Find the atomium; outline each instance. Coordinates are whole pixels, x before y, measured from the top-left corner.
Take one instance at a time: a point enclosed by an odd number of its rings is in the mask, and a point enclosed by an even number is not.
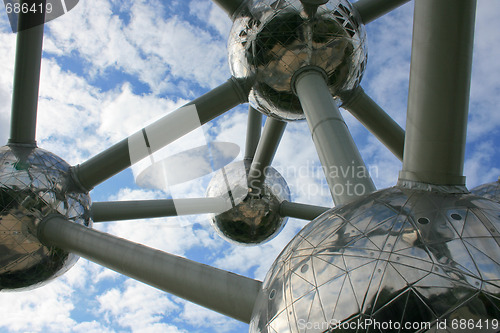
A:
[[[500,319],[500,227],[499,204],[467,193],[453,194],[404,189],[395,187],[380,191],[353,203],[328,211],[305,227],[286,247],[273,264],[265,280],[252,317],[250,332],[325,332],[332,327],[321,327],[322,323],[345,323],[370,320],[381,322],[429,322],[434,328],[438,320],[467,319]],[[304,325],[304,323],[316,323],[319,325]]]
[[[279,215],[279,204],[285,200],[290,200],[290,192],[285,180],[273,167],[266,168],[266,178],[262,189],[258,189],[261,193],[250,195],[250,190],[247,181],[247,175],[250,165],[241,161],[231,164],[221,169],[211,180],[207,189],[207,197],[217,197],[225,199],[230,209],[222,213],[212,215],[211,224],[221,237],[231,242],[241,245],[254,245],[261,244],[275,237],[285,226],[287,219]]]
[[[37,227],[43,218],[51,214],[58,214],[75,223],[91,227],[91,221],[89,217],[90,197],[86,194],[75,192],[70,188],[69,165],[57,156],[42,149],[12,145],[0,147],[0,290],[6,289],[33,288],[64,273],[75,264],[79,257],[57,248],[44,246],[38,239]]]
[[[367,54],[365,45],[366,33],[357,12],[347,0],[331,0],[318,7],[316,11],[311,13],[300,0],[273,1],[269,0],[252,0],[247,2],[234,21],[228,42],[229,61],[231,72],[236,78],[255,77],[255,82],[249,96],[249,100],[252,106],[264,114],[283,120],[296,120],[305,118],[298,98],[293,91],[293,76],[300,70],[309,66],[318,67],[325,71],[328,86],[333,96],[337,96],[342,92],[351,90],[358,86],[363,74],[366,63]]]
[[[34,147],[38,91],[38,74],[16,69],[14,85],[10,145],[0,149],[0,289],[15,289],[38,285],[66,271],[77,259],[73,252],[183,298],[248,323],[252,332],[324,332],[336,330],[335,324],[363,322],[430,323],[419,331],[436,331],[439,321],[450,324],[455,320],[491,320],[500,318],[500,203],[486,198],[498,194],[498,185],[480,187],[471,195],[462,184],[468,98],[463,98],[469,90],[475,1],[415,1],[414,31],[406,133],[359,88],[367,60],[365,23],[405,1],[376,1],[383,7],[379,13],[375,2],[361,0],[353,5],[347,0],[216,0],[234,19],[228,44],[231,79],[192,102],[192,114],[179,109],[73,168],[53,154]],[[291,196],[285,181],[270,165],[284,129],[284,121],[305,119],[302,102],[323,168],[342,167],[344,161],[357,159],[359,152],[341,116],[332,116],[338,101],[356,88],[350,111],[360,116],[359,108],[375,117],[364,124],[390,148],[405,143],[399,185],[354,200],[350,194],[334,202],[339,206],[314,219],[291,240],[271,267],[263,282],[188,260],[88,228],[101,209],[101,221],[115,221],[117,207],[129,207],[127,219],[182,215],[176,207],[150,213],[153,206],[175,205],[174,200],[102,203],[91,208],[88,194],[74,188],[74,184],[90,189],[135,163],[133,146],[140,141],[146,149],[138,155],[143,158],[164,146],[247,100],[255,109],[275,119],[267,119],[262,137],[260,115],[250,108],[245,163],[208,163],[207,172],[222,167],[209,184],[207,196],[216,200],[194,199],[208,206],[222,198],[226,211],[210,208],[212,226],[225,240],[242,245],[260,244],[276,236],[285,225],[286,217],[308,205],[287,202]],[[40,64],[43,26],[18,35],[18,59]],[[171,162],[192,155],[215,156],[202,146],[176,155],[168,163],[146,170],[143,179],[160,170],[164,177]],[[254,187],[248,171],[250,159],[256,165],[267,163],[263,186]],[[174,182],[188,181],[206,173],[189,173],[184,161]],[[341,326],[340,331],[374,331],[361,328]],[[410,331],[396,326],[378,331]],[[308,216],[325,209],[310,206]],[[349,178],[344,175],[341,182],[349,189]],[[30,102],[31,108],[19,103],[19,98]],[[440,120],[457,119],[453,126]],[[390,140],[380,138],[391,131]],[[43,244],[60,244],[61,249]],[[151,186],[164,187],[155,180]],[[286,203],[294,207],[286,213]],[[153,138],[162,137],[158,146]]]

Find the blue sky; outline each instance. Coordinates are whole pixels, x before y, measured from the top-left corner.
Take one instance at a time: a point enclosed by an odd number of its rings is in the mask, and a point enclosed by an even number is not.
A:
[[[162,1],[138,0],[133,1],[103,0],[98,2],[82,1],[69,13],[47,24],[44,43],[37,136],[39,146],[56,153],[71,164],[80,163],[169,112],[224,82],[230,77],[226,48],[231,22],[220,9],[207,0]],[[244,332],[248,326],[131,280],[81,258],[78,263],[64,276],[36,290],[16,293],[0,293],[0,331],[12,332]],[[275,257],[306,222],[291,219],[280,235],[268,243],[255,247],[238,247],[225,242],[212,229],[205,214],[201,216],[103,223],[94,228],[172,253],[262,280]],[[478,6],[465,172],[469,188],[496,180],[500,173],[500,112],[496,109],[500,103],[500,33],[500,23],[496,17],[500,9],[498,0],[479,0]],[[413,4],[410,3],[367,26],[369,60],[362,87],[404,128],[410,60]],[[274,162],[289,184],[293,201],[333,206],[321,174],[317,156],[305,121],[288,125]],[[135,185],[133,173],[130,168],[91,191],[93,201],[154,199],[168,197],[203,196],[211,175],[180,185],[168,193],[140,188]],[[351,116],[343,112],[349,127],[377,186],[380,190],[395,184],[401,163]],[[7,142],[9,125],[15,41],[5,13],[0,18],[0,142]],[[200,133],[211,141],[230,141],[244,148],[247,108],[245,104],[225,114],[171,149],[187,149],[197,145]]]

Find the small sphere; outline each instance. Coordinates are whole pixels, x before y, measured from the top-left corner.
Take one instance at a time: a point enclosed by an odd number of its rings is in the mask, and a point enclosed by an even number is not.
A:
[[[77,256],[57,248],[44,246],[37,238],[37,227],[43,218],[50,214],[60,214],[70,221],[87,226],[91,226],[91,221],[89,217],[90,201],[88,194],[74,192],[69,189],[70,182],[69,165],[63,160],[51,153],[39,148],[30,148],[12,145],[0,147],[0,290],[27,288],[35,288],[67,271],[78,260]]]
[[[290,191],[283,177],[273,167],[268,167],[263,189],[259,196],[250,196],[247,181],[247,175],[250,165],[241,161],[228,165],[217,172],[209,184],[207,191],[207,197],[220,197],[226,199],[228,207],[233,207],[224,212],[211,217],[212,225],[220,236],[230,242],[242,245],[256,245],[261,244],[275,237],[283,228],[286,223],[287,219],[279,215],[279,206],[282,201],[290,199]]]
[[[324,70],[327,77],[327,83],[333,96],[355,88],[359,84],[365,68],[367,56],[365,44],[366,34],[358,13],[347,0],[320,1],[318,7],[296,0],[248,0],[245,6],[235,18],[228,42],[229,62],[232,75],[238,78],[254,76],[256,80],[249,96],[249,100],[253,107],[265,114],[283,120],[297,120],[305,118],[298,98],[292,91],[292,77],[300,69],[307,66],[315,66]],[[315,9],[311,13],[311,6]]]
[[[476,187],[471,190],[471,194],[472,193],[478,196],[484,197],[489,199],[500,203],[500,176],[499,179],[495,182],[487,183]]]
[[[354,202],[329,211],[307,225],[287,246],[273,264],[265,279],[254,309],[249,332],[307,332],[356,331],[360,322],[366,326],[356,332],[373,331],[365,324],[377,322],[384,325],[390,323],[429,323],[431,327],[425,328],[421,332],[434,332],[438,322],[448,324],[447,330],[456,331],[451,322],[462,319],[489,321],[500,318],[499,298],[500,294],[500,204],[469,194],[454,194],[402,189],[395,187],[380,191]],[[407,332],[394,326],[380,331]]]

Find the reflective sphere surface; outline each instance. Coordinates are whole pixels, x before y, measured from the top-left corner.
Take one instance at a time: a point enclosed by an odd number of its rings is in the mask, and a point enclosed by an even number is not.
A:
[[[59,214],[76,223],[88,226],[91,222],[89,215],[90,199],[87,194],[77,193],[68,191],[69,179],[69,165],[64,161],[50,152],[37,148],[28,148],[13,146],[5,146],[0,148],[0,290],[34,287],[65,272],[77,261],[78,257],[59,249],[45,246],[37,240],[37,226],[44,217],[50,214]]]
[[[472,193],[478,196],[484,197],[489,199],[500,203],[500,176],[498,180],[498,181],[481,185],[471,190],[471,194]]]
[[[231,72],[237,78],[255,76],[256,80],[250,93],[249,100],[253,107],[266,114],[282,120],[290,120],[305,119],[299,101],[292,89],[292,77],[300,69],[307,66],[317,66],[325,71],[329,88],[334,96],[341,92],[355,88],[360,82],[366,64],[365,31],[357,12],[347,0],[319,1],[325,3],[312,12],[298,0],[249,0],[246,7],[235,18],[228,42],[229,61]]]
[[[273,168],[268,167],[263,190],[259,197],[250,196],[247,181],[247,174],[250,165],[241,161],[229,165],[221,169],[214,177],[209,184],[207,192],[207,197],[222,197],[227,201],[229,210],[211,217],[211,222],[216,231],[225,239],[234,243],[246,245],[257,245],[274,238],[283,228],[287,219],[279,215],[279,205],[284,200],[290,200],[290,191],[283,177]]]
[[[360,200],[326,212],[308,225],[289,243],[272,266],[265,280],[255,306],[249,332],[338,332],[398,332],[435,332],[446,318],[448,327],[442,331],[455,332],[450,326],[454,319],[492,320],[500,318],[500,204],[469,194],[447,194],[415,190],[403,190],[396,187],[375,193]],[[392,321],[392,328],[376,329],[374,325],[360,328],[359,323],[368,324],[369,320],[386,325]],[[405,329],[406,323],[415,324],[422,322],[431,324],[423,329]],[[491,327],[483,332],[498,332],[498,324],[495,330]]]

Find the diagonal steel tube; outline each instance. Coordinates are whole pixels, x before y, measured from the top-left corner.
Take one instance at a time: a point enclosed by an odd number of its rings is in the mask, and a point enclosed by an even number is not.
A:
[[[376,103],[365,93],[361,86],[358,86],[354,91],[341,95],[343,102],[342,107],[352,114],[373,134],[399,159],[403,160],[404,143],[405,133],[403,129]]]
[[[259,141],[248,175],[248,183],[253,195],[260,195],[262,186],[264,182],[266,170],[271,164],[276,152],[286,127],[286,122],[281,121],[268,116],[265,123],[262,135]]]
[[[220,6],[228,15],[232,20],[234,16],[238,10],[242,5],[245,1],[246,0],[213,0],[216,4]]]
[[[38,234],[40,240],[46,245],[58,247],[76,254],[123,274],[157,288],[241,321],[249,323],[256,298],[261,288],[262,282],[157,250],[70,222],[57,215],[48,217],[39,225]]]
[[[466,185],[463,171],[470,86],[476,0],[417,0],[415,6],[409,92],[403,167],[399,177],[400,181],[415,181],[439,185]]]
[[[146,132],[155,136],[159,140],[155,140],[156,145],[148,147],[153,152],[170,143],[236,106],[248,101],[248,94],[250,90],[252,79],[239,79],[231,78],[225,83],[187,104],[196,108],[182,108],[168,114],[159,120],[90,159],[83,163],[72,168],[72,177],[77,185],[87,191],[121,171],[131,166],[132,162],[148,156],[137,156],[131,157],[129,143],[136,142],[138,137],[142,138]]]
[[[188,198],[186,199],[177,199],[151,200],[129,201],[103,202],[94,202],[91,207],[91,214],[94,222],[101,222],[139,219],[186,215],[196,214],[221,213],[231,208],[223,198]]]
[[[356,8],[360,15],[363,23],[366,24],[389,12],[406,3],[411,0],[359,0],[353,3],[353,7]]]
[[[38,99],[42,51],[44,28],[44,13],[41,11],[36,13],[19,13],[17,40],[13,87],[10,136],[9,143],[16,144],[36,145],[36,130]],[[23,27],[35,25],[34,27],[27,29]]]
[[[351,201],[358,197],[366,195],[376,190],[370,175],[334,100],[326,83],[322,69],[311,67],[298,74],[294,80],[294,87],[305,114],[320,161],[335,204],[340,205]]]
[[[311,205],[298,203],[294,203],[284,200],[280,205],[279,210],[279,214],[283,217],[289,217],[301,219],[306,220],[313,220],[325,212],[333,208],[322,207]]]
[[[260,139],[262,127],[262,114],[255,109],[249,105],[247,127],[246,140],[245,155],[244,159],[247,160],[252,161],[255,155],[256,150]]]

